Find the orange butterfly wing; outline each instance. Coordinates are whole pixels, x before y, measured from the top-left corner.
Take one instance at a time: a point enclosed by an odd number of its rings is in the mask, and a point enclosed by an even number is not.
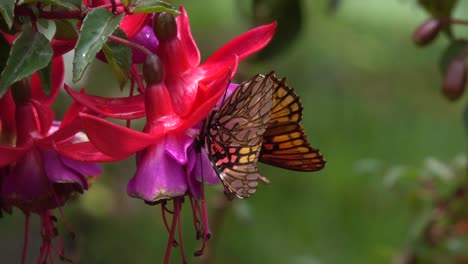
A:
[[[260,152],[259,161],[275,166],[286,169],[300,171],[316,171],[322,169],[325,165],[325,161],[319,150],[312,147],[308,141],[307,137],[301,124],[303,107],[298,96],[293,89],[286,84],[284,79],[279,81],[273,74],[270,77],[275,85],[273,93],[272,111],[269,123],[262,140],[262,147]]]

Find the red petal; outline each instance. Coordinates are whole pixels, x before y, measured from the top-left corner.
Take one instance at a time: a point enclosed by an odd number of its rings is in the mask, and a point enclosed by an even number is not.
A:
[[[180,40],[183,50],[186,50],[185,54],[187,55],[186,59],[188,60],[189,65],[193,68],[198,66],[200,62],[200,53],[198,48],[192,36],[190,26],[189,20],[185,10],[182,5],[180,8],[181,13],[176,19],[177,24],[178,28],[178,37]]]
[[[8,165],[19,160],[30,148],[31,146],[20,147],[16,147],[0,146],[0,167],[3,167]]]
[[[82,143],[69,144],[65,144],[55,145],[54,148],[61,154],[70,159],[78,161],[87,162],[110,162],[117,161],[118,159],[108,156],[102,153],[98,150],[89,142],[80,142]]]
[[[221,96],[225,93],[226,89],[229,84],[230,80],[231,72],[230,68],[226,68],[223,72],[223,76],[219,77],[216,82],[212,83],[208,88],[203,82],[199,82],[199,87],[196,99],[194,105],[195,106],[187,117],[184,117],[184,121],[182,125],[176,129],[179,131],[183,131],[197,124],[201,121],[206,118],[209,113],[214,107]]]
[[[94,116],[82,113],[81,112],[80,117],[84,129],[89,139],[96,147],[99,150],[103,153],[117,159],[123,159],[148,146],[156,142],[163,137],[165,131],[162,128],[158,134],[149,134],[140,132],[124,127],[118,125]]]
[[[137,119],[145,116],[144,95],[139,95],[130,97],[118,98],[107,98],[98,96],[88,95],[83,93],[79,93],[72,90],[69,86],[65,85],[65,89],[70,96],[77,102],[94,111],[104,116],[119,119],[127,120],[132,119]]]
[[[52,39],[51,44],[52,47],[54,52],[54,57],[60,56],[70,51],[75,47],[77,40],[78,39],[70,40],[65,40],[55,39],[56,38]]]
[[[249,31],[235,38],[229,42],[224,45],[219,49],[204,62],[200,67],[203,70],[205,70],[216,67],[218,65],[225,65],[231,61],[233,55],[237,55],[240,61],[241,60],[258,51],[264,47],[269,43],[273,36],[276,28],[277,22],[272,23],[267,25],[260,26]]]
[[[35,100],[30,100],[30,101],[34,108],[37,113],[37,117],[40,123],[40,131],[43,135],[47,135],[48,132],[51,126],[54,119],[55,113],[47,106]]]
[[[82,123],[80,119],[76,118],[71,122],[66,123],[68,124],[61,124],[61,127],[56,131],[47,137],[41,140],[37,140],[35,141],[39,144],[44,144],[51,145],[58,144],[61,142],[70,140],[70,139],[83,130],[82,125]]]
[[[0,34],[2,34],[5,39],[10,45],[12,45],[16,37],[16,35],[11,35],[4,32],[0,30]]]
[[[42,84],[41,84],[39,76],[37,73],[33,74],[31,78],[31,82],[32,98],[42,103],[47,105],[51,105],[54,101],[64,83],[64,67],[63,58],[60,56],[53,58],[52,62],[51,75],[51,89],[49,95],[45,94],[42,88]]]
[[[126,15],[123,19],[120,24],[120,28],[126,33],[127,37],[127,38],[131,38],[135,36],[136,34],[142,30],[142,29],[148,22],[151,17],[151,14],[135,14],[131,15]]]
[[[2,134],[7,133],[12,135],[14,134],[16,130],[15,115],[15,104],[12,96],[10,88],[5,95],[1,98],[0,99],[0,125],[1,125],[0,129]]]

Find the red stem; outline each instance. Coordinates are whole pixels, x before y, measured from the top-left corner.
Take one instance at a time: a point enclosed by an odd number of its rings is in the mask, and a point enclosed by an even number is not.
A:
[[[22,259],[21,263],[24,264],[26,263],[27,254],[27,250],[29,241],[29,230],[30,216],[29,214],[25,214],[24,234],[24,238],[22,255]]]
[[[112,36],[109,36],[109,40],[128,46],[132,48],[138,49],[146,55],[152,55],[153,53],[148,49],[143,46],[133,42],[114,36],[110,35]]]
[[[172,221],[172,224],[169,236],[169,238],[167,246],[164,260],[164,264],[169,264],[171,251],[173,246],[174,240],[174,235],[177,223],[177,218],[180,211],[180,202],[177,198],[175,199],[174,200],[174,213]]]
[[[180,246],[182,260],[183,264],[187,264],[187,262],[184,251],[183,243],[183,239],[181,225],[181,214],[180,212],[178,216],[177,214],[178,228],[179,242],[179,246]]]

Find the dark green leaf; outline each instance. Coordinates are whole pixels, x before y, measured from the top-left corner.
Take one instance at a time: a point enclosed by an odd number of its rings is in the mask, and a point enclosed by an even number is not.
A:
[[[51,86],[51,78],[52,66],[52,62],[50,62],[47,66],[39,71],[38,72],[40,80],[42,86],[42,90],[43,90],[45,94],[50,94]]]
[[[261,25],[277,21],[278,23],[276,30],[275,35],[269,44],[258,53],[257,59],[264,60],[279,54],[291,45],[298,36],[303,26],[304,22],[302,3],[300,0],[292,0],[288,1],[276,0],[256,0],[252,6],[252,11],[251,18],[254,25]]]
[[[10,54],[2,73],[0,80],[0,96],[4,94],[9,86],[13,83],[28,76],[41,69],[47,66],[51,60],[53,53],[53,51],[48,40],[42,33],[34,31],[30,26],[25,26],[19,37],[15,40],[11,49]]]
[[[139,0],[132,4],[129,8],[132,13],[148,13],[161,12],[165,12],[170,13],[174,15],[178,15],[180,12],[175,7],[170,4],[160,0]]]
[[[129,77],[129,74],[132,61],[132,51],[130,47],[114,42],[110,41],[104,45],[102,49],[109,64],[112,68],[117,76],[121,89],[125,85]],[[121,38],[126,38],[125,34],[122,30],[118,29],[113,34]]]
[[[123,14],[115,16],[110,12],[100,7],[99,9],[95,9],[88,14],[84,20],[78,40],[73,61],[73,81],[76,82],[82,78],[84,72],[87,67],[95,57],[97,53],[102,47],[109,37],[119,25],[123,17]]]
[[[447,18],[451,17],[451,14],[458,0],[418,0],[418,3],[428,12],[433,16],[437,18]]]
[[[73,20],[54,20],[56,27],[56,31],[54,37],[58,39],[64,40],[69,39],[75,39],[78,37],[78,33],[77,29],[75,25],[77,22]]]
[[[1,0],[0,3],[0,13],[3,17],[9,28],[11,28],[11,27],[13,23],[14,16],[15,0]]]
[[[0,72],[2,72],[4,68],[9,55],[11,46],[10,45],[6,40],[5,38],[0,36]]]
[[[459,0],[418,0],[418,3],[429,13],[434,17],[437,18],[450,18],[453,11],[458,1]],[[451,25],[447,23],[444,27],[443,31],[451,38],[452,38],[452,34]]]
[[[468,50],[468,41],[464,40],[454,40],[456,41],[452,41],[442,54],[439,64],[439,69],[442,75],[445,76],[446,71],[447,67],[451,62],[454,59],[460,55],[464,52]]]
[[[79,10],[81,6],[81,1],[71,0],[24,0],[24,3],[39,3],[48,4],[65,8],[69,10]]]

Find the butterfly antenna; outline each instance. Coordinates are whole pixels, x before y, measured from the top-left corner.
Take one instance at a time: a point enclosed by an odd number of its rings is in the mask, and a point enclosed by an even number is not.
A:
[[[226,97],[229,86],[231,82],[231,79],[229,79],[229,81],[226,86],[225,91],[223,95],[223,98],[221,104],[224,104]]]

